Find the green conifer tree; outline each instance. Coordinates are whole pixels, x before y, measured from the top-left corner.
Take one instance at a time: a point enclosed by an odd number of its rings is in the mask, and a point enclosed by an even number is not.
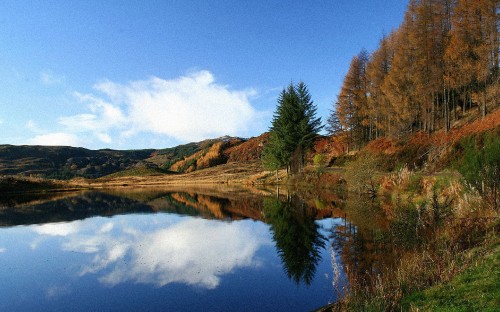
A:
[[[316,111],[317,109],[312,100],[306,85],[302,81],[296,85],[291,84],[285,89],[281,93],[278,99],[278,103],[270,129],[270,137],[263,151],[262,160],[265,168],[271,170],[277,170],[285,166],[295,172],[303,168],[305,152],[312,147],[315,138],[322,127],[321,123],[321,119],[316,117]]]

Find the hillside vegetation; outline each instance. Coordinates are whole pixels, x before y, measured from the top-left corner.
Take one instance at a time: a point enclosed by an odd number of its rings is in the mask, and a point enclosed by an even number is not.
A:
[[[136,150],[91,150],[83,148],[60,146],[24,146],[0,145],[0,175],[16,175],[65,180],[78,177],[92,179],[110,175],[110,177],[146,175],[152,174],[185,173],[235,161],[255,161],[259,159],[265,135],[260,137],[247,140],[238,138],[226,137],[182,145],[171,148],[156,150],[152,149]]]
[[[0,145],[0,175],[10,175],[17,174],[45,178],[66,179],[77,177],[95,178],[129,168],[148,158],[154,150],[150,149],[144,150],[137,150],[119,151],[107,149],[94,151],[83,148],[79,148],[63,146],[24,146]]]

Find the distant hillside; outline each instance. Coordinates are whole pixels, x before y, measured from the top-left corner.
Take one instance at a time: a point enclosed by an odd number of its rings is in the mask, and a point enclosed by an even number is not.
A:
[[[0,175],[21,175],[60,179],[68,179],[76,177],[97,178],[113,174],[114,176],[137,175],[139,171],[145,174],[152,173],[159,174],[173,172],[189,172],[233,161],[250,161],[259,159],[262,146],[263,136],[257,138],[245,139],[225,136],[220,138],[201,141],[164,149],[124,150],[115,150],[107,149],[99,150],[62,146],[24,146],[0,145]]]
[[[61,146],[24,146],[0,145],[0,175],[7,175],[17,174],[39,176],[39,177],[65,179],[75,177],[95,178],[130,168],[150,157],[154,151],[153,149],[120,151],[107,149],[99,150]]]

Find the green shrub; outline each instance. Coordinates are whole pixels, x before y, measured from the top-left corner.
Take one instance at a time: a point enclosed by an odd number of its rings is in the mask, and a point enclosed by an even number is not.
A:
[[[464,140],[462,143],[464,150],[464,155],[459,170],[468,184],[479,192],[483,198],[496,209],[499,207],[499,197],[500,171],[500,137],[493,134],[487,134],[484,138],[482,146],[473,139]]]

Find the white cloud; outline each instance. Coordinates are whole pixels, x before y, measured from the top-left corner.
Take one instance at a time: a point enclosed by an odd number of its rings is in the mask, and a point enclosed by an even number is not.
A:
[[[220,282],[220,276],[228,273],[236,268],[256,266],[255,253],[259,248],[262,242],[247,239],[252,236],[248,228],[241,227],[237,222],[229,223],[216,222],[199,219],[192,219],[166,229],[151,233],[142,237],[130,247],[132,257],[131,261],[132,265],[124,266],[119,263],[108,273],[99,279],[104,283],[112,286],[123,282],[130,281],[161,286],[176,282],[203,287],[209,289],[216,288]],[[124,250],[116,245],[105,254],[104,263],[114,262],[125,254]]]
[[[6,248],[0,248],[0,253],[2,253],[6,252]]]
[[[113,128],[120,128],[127,124],[128,122],[127,118],[119,107],[89,95],[82,95],[78,93],[74,94],[82,101],[85,101],[89,103],[89,109],[91,113],[82,114],[59,118],[59,123],[64,126],[70,131],[75,132],[86,132],[91,131],[97,133],[102,133]]]
[[[146,142],[158,142],[176,144],[228,135],[247,137],[266,131],[263,122],[269,112],[259,112],[250,104],[250,99],[258,94],[253,90],[233,90],[227,86],[216,83],[212,74],[208,71],[199,71],[174,79],[166,80],[157,77],[121,84],[110,81],[104,81],[95,85],[95,94],[74,93],[75,98],[83,104],[84,111],[78,114],[59,117],[57,121],[58,128],[47,131],[38,127],[34,120],[29,120],[25,127],[36,135],[25,143],[39,145],[106,146],[129,144],[133,140],[142,144],[154,144]],[[47,83],[55,83],[57,76],[45,72],[41,74],[41,79]]]
[[[50,133],[38,135],[28,140],[26,144],[33,145],[59,146],[82,146],[82,142],[76,135],[69,133],[57,132],[53,132],[55,133]]]
[[[112,130],[118,130],[123,137],[130,137],[142,132],[155,134],[181,141],[196,141],[226,135],[233,135],[246,136],[253,133],[252,129],[258,121],[260,114],[250,103],[250,98],[257,93],[252,90],[232,90],[227,86],[217,84],[212,74],[207,71],[200,71],[175,79],[167,80],[156,77],[141,81],[134,81],[124,85],[108,81],[103,82],[93,86],[96,90],[103,93],[109,100],[90,94],[75,94],[79,99],[88,104],[89,113],[59,118],[59,123],[72,132],[91,132],[102,142],[109,143],[113,141],[109,133]]]
[[[256,257],[256,253],[262,245],[271,244],[266,227],[256,228],[248,222],[224,222],[200,219],[180,219],[174,223],[171,217],[156,219],[153,225],[149,219],[143,221],[135,219],[132,225],[126,222],[126,216],[102,223],[90,219],[68,223],[49,224],[32,228],[41,236],[37,239],[61,237],[63,250],[88,254],[87,263],[83,263],[79,275],[96,275],[98,280],[105,285],[112,286],[127,282],[155,285],[159,287],[172,283],[181,283],[213,290],[219,285],[221,277],[238,268],[250,267],[261,265]]]
[[[69,223],[49,223],[41,225],[36,225],[33,230],[37,233],[42,235],[57,236],[66,236],[78,233],[80,226],[80,222],[73,222]]]

